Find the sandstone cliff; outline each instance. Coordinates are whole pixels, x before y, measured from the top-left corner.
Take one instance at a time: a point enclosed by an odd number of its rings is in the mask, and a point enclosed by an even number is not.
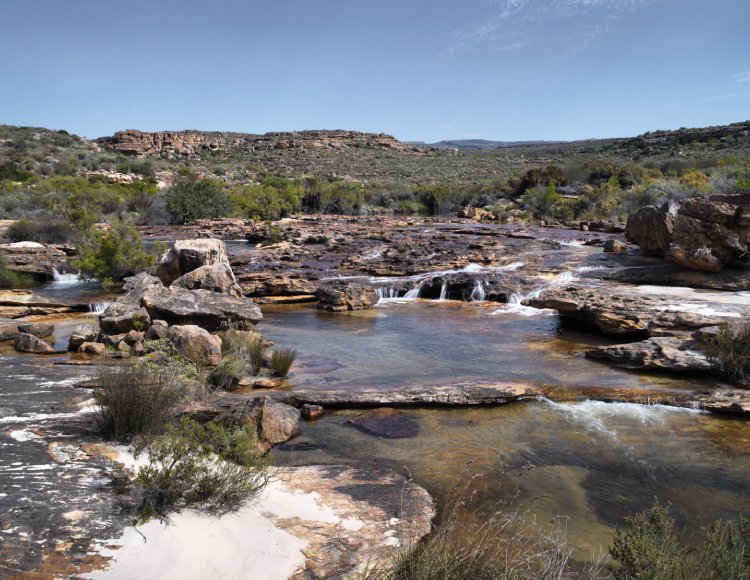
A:
[[[143,157],[188,157],[206,150],[224,150],[235,148],[250,150],[299,149],[323,149],[338,150],[352,148],[375,148],[400,152],[425,153],[434,149],[402,143],[390,135],[338,130],[304,131],[296,132],[274,132],[261,135],[227,132],[177,131],[144,132],[132,129],[118,132],[111,137],[104,137],[97,140],[98,144],[125,155]]]

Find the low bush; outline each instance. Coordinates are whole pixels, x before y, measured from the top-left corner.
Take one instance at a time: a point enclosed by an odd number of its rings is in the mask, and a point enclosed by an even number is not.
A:
[[[259,333],[230,329],[225,332],[222,338],[222,352],[224,356],[233,356],[238,358],[245,362],[252,373],[257,375],[263,367],[265,350],[265,340]]]
[[[99,378],[102,387],[96,392],[95,397],[98,408],[97,426],[101,436],[119,441],[128,442],[138,436],[156,433],[163,429],[168,416],[178,402],[195,397],[197,393],[194,381],[197,375],[195,367],[174,352],[165,352],[156,363],[143,359],[135,363],[103,370]],[[152,352],[162,347],[149,346]]]
[[[743,386],[750,386],[750,322],[742,320],[734,323],[724,323],[715,338],[707,340],[706,347],[707,356],[717,374],[736,384]]]
[[[237,425],[210,424],[203,426],[189,419],[183,419],[179,424],[168,426],[165,435],[149,442],[145,449],[147,456],[147,464],[140,468],[135,481],[142,491],[141,503],[135,509],[134,523],[142,523],[154,517],[164,520],[171,513],[177,513],[186,508],[200,508],[219,515],[236,509],[266,486],[271,476],[268,459],[262,455],[255,444],[255,434]]]
[[[223,357],[220,363],[211,372],[208,376],[208,382],[214,387],[225,390],[231,390],[235,388],[239,380],[249,372],[250,366],[247,360],[235,353]]]
[[[695,549],[689,549],[682,546],[674,529],[675,523],[670,514],[668,505],[664,506],[655,500],[650,510],[625,518],[629,528],[621,528],[616,531],[610,553],[613,559],[621,566],[615,570],[615,577],[624,580],[638,579],[667,580],[678,578],[705,579],[750,579],[750,523],[743,517],[725,522],[718,519],[704,530],[702,541]]]
[[[5,236],[9,242],[14,242],[31,241],[44,244],[63,244],[73,242],[77,240],[79,236],[75,228],[71,223],[63,221],[33,221],[23,218],[10,225],[6,231]]]
[[[270,361],[270,367],[274,375],[278,377],[286,377],[296,357],[296,351],[288,348],[275,348],[272,353]]]
[[[232,204],[220,181],[201,179],[193,175],[187,175],[177,180],[165,193],[166,207],[172,216],[174,223],[182,224],[189,223],[197,219],[224,217],[230,215]]]
[[[7,262],[3,256],[0,256],[0,288],[15,288],[18,284],[18,277],[15,273],[8,269],[8,265]]]

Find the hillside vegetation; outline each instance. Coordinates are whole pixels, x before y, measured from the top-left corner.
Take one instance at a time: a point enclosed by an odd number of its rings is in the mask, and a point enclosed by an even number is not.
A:
[[[42,239],[51,232],[67,231],[70,238],[87,231],[95,221],[118,219],[134,224],[183,223],[197,218],[233,215],[267,220],[301,212],[352,214],[371,213],[448,213],[468,205],[489,208],[487,216],[504,221],[532,218],[556,221],[622,219],[637,207],[701,193],[737,194],[750,192],[750,121],[721,127],[650,132],[634,138],[527,144],[489,149],[446,149],[402,143],[387,135],[340,131],[309,131],[260,135],[192,131],[148,133],[130,130],[93,141],[60,131],[0,125],[0,218],[28,220],[24,236]]]

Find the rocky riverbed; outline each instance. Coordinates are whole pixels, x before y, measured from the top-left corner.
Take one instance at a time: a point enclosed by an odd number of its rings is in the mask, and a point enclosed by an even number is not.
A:
[[[519,488],[521,504],[544,516],[569,515],[574,543],[580,548],[607,537],[632,507],[640,509],[656,494],[673,500],[683,523],[694,524],[747,507],[750,491],[738,475],[750,456],[744,413],[750,412],[748,391],[730,388],[714,376],[701,342],[724,322],[744,319],[750,313],[747,274],[731,267],[718,273],[687,271],[624,243],[620,234],[524,225],[481,224],[465,219],[311,217],[281,220],[273,240],[265,226],[237,219],[141,230],[148,239],[178,240],[159,270],[129,282],[123,294],[107,296],[70,278],[3,296],[0,353],[9,372],[0,381],[0,421],[4,463],[0,488],[1,551],[6,573],[52,577],[86,573],[116,578],[142,574],[161,550],[181,557],[184,544],[203,541],[197,514],[178,521],[175,533],[156,525],[148,527],[146,548],[129,528],[120,491],[130,468],[121,451],[97,439],[91,427],[92,377],[98,364],[137,355],[148,337],[167,338],[187,352],[199,348],[207,364],[218,362],[214,333],[228,326],[262,333],[269,342],[294,348],[299,354],[288,379],[256,378],[184,412],[196,417],[249,413],[289,471],[260,503],[210,525],[219,536],[248,525],[284,539],[276,577],[352,576],[366,562],[427,533],[434,508],[428,492],[442,501],[469,464],[487,477],[490,501]],[[50,346],[46,355],[20,353],[18,335],[30,336]],[[607,498],[608,481],[625,473],[629,483]],[[293,510],[279,510],[280,497],[303,497]],[[668,481],[678,471],[684,485],[667,495]],[[623,472],[607,457],[628,458]],[[53,334],[46,337],[45,323],[54,324]],[[407,503],[395,505],[406,489]],[[377,410],[361,418],[362,407]],[[715,497],[709,507],[700,496]]]

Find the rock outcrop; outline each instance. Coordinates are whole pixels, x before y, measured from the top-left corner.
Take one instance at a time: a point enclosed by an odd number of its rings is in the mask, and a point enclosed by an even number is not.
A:
[[[236,298],[230,295],[206,290],[189,290],[177,287],[164,287],[154,286],[145,292],[142,299],[142,304],[153,319],[160,319],[172,324],[182,325],[189,324],[197,325],[210,331],[215,331],[231,327],[244,329],[262,320],[260,308],[249,298]]]
[[[750,195],[697,197],[682,200],[679,205],[643,208],[629,218],[626,233],[628,240],[640,246],[646,254],[666,257],[684,268],[714,272],[718,272],[728,265],[741,263],[746,266],[750,261]]]
[[[274,132],[261,135],[227,132],[173,131],[147,132],[131,129],[117,132],[111,137],[100,138],[96,142],[124,155],[142,157],[165,157],[169,158],[194,156],[204,151],[225,150],[238,147],[247,150],[254,151],[286,149],[324,149],[337,150],[367,147],[403,152],[423,153],[435,149],[402,143],[390,135],[345,131],[327,130],[291,132]]]
[[[43,281],[52,280],[54,270],[66,264],[67,255],[61,246],[51,245],[47,246],[30,242],[17,242],[19,243],[0,244],[0,256],[4,258],[10,271],[28,274],[39,280]]]
[[[195,269],[181,276],[172,282],[171,286],[185,288],[189,290],[202,289],[227,294],[238,298],[243,295],[242,290],[237,281],[231,268],[227,262],[221,262],[211,265],[205,265]]]
[[[207,239],[178,240],[162,257],[157,268],[157,276],[165,286],[169,286],[179,278],[204,266],[211,266],[219,264],[229,264],[224,245],[221,240],[211,238]]]
[[[711,365],[707,358],[700,341],[692,338],[668,337],[655,337],[639,342],[596,347],[587,351],[586,355],[591,358],[606,361],[620,367],[641,370],[666,370],[674,372],[697,373],[708,373],[711,369]]]
[[[15,338],[14,346],[17,351],[21,352],[39,354],[45,354],[54,353],[55,351],[54,347],[49,343],[33,335],[24,333],[19,333]]]
[[[318,308],[334,312],[365,310],[374,307],[378,300],[375,290],[370,286],[345,282],[323,284],[316,290],[315,295],[318,301]]]

